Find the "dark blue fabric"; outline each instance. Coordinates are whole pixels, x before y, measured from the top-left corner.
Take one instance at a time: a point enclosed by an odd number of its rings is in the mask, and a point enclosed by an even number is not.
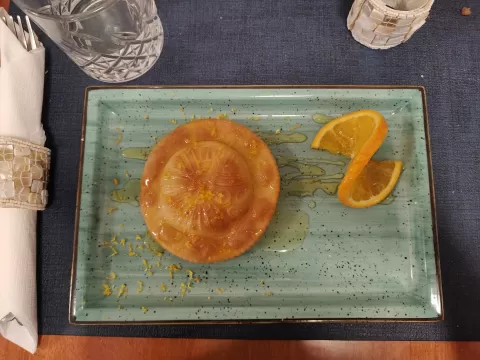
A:
[[[40,217],[38,232],[39,325],[41,334],[226,338],[329,339],[389,339],[480,340],[480,53],[479,2],[471,0],[436,0],[427,24],[415,34],[408,43],[386,51],[371,50],[355,42],[346,28],[346,19],[352,0],[158,0],[157,4],[166,32],[165,46],[160,59],[152,70],[131,84],[395,84],[424,85],[427,91],[435,181],[445,312],[445,321],[437,323],[380,323],[175,326],[72,326],[68,324],[68,307],[84,88],[97,83],[85,75],[45,35],[39,34],[47,49],[47,67],[44,114],[44,122],[48,137],[48,145],[53,151],[53,166],[51,186],[51,205]],[[473,14],[469,17],[460,17],[460,8],[472,5]]]

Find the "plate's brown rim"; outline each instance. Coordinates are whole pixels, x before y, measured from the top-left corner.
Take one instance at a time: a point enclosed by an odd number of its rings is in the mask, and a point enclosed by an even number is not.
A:
[[[308,85],[94,85],[86,87],[86,92],[94,90],[121,89],[226,89],[302,89],[388,89],[412,89],[423,90],[423,94],[425,90],[424,86],[415,85],[333,85],[316,85],[310,84]]]
[[[424,128],[426,144],[428,168],[430,192],[431,207],[432,225],[433,239],[435,256],[436,272],[436,276],[440,300],[441,312],[440,319],[444,321],[444,308],[443,293],[440,260],[439,244],[436,211],[436,202],[434,182],[433,166],[431,148],[431,141],[430,137],[428,113],[427,109],[426,90],[422,85],[419,89],[421,91],[422,99],[424,122]]]
[[[316,323],[393,323],[436,323],[443,320],[439,318],[399,318],[395,319],[389,318],[323,318],[316,319],[299,318],[290,318],[286,319],[251,319],[229,320],[197,320],[159,321],[91,321],[70,321],[70,324],[82,326],[97,325],[115,326],[118,325],[135,325],[139,326],[144,325],[223,325],[272,324]]]
[[[103,85],[87,86],[84,95],[84,102],[82,124],[81,143],[76,201],[74,236],[71,276],[70,283],[69,323],[73,325],[183,325],[210,324],[261,324],[284,323],[379,323],[391,322],[410,323],[438,322],[444,320],[444,310],[442,284],[436,216],[436,205],[434,187],[433,172],[430,143],[430,138],[425,87],[414,85],[193,85]],[[89,92],[94,90],[119,89],[226,89],[234,89],[387,89],[415,89],[420,91],[422,99],[429,179],[432,219],[432,226],[436,268],[436,276],[439,289],[441,312],[437,317],[431,318],[331,318],[305,319],[266,319],[216,320],[199,320],[193,321],[189,320],[167,321],[127,321],[123,322],[113,321],[77,321],[73,314],[75,299],[75,285],[77,260],[78,235],[84,156],[86,123],[87,119],[88,97]]]
[[[78,165],[78,175],[76,199],[75,217],[74,234],[74,239],[72,261],[72,266],[70,284],[69,314],[69,323],[74,324],[75,320],[73,315],[75,303],[75,285],[77,262],[78,239],[80,210],[81,195],[83,171],[84,159],[85,141],[86,123],[88,103],[88,98],[89,88],[87,87],[84,93],[84,101],[82,123],[82,127],[80,143],[80,157]]]

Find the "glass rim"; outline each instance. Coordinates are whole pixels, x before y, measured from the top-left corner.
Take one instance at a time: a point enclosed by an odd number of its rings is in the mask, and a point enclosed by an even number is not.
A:
[[[23,7],[14,0],[14,1],[27,15],[31,15],[35,17],[38,17],[46,19],[67,21],[72,20],[83,20],[92,16],[99,12],[104,10],[121,0],[104,0],[98,5],[93,7],[93,8],[86,11],[82,11],[81,13],[70,15],[66,15],[50,14],[42,12],[39,12],[27,6]],[[28,4],[22,3],[26,6]]]

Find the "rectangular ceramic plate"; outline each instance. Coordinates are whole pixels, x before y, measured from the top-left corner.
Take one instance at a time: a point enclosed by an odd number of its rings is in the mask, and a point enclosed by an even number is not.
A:
[[[415,87],[261,87],[171,88],[97,87],[87,89],[77,210],[77,221],[70,307],[71,322],[78,324],[107,323],[146,323],[215,321],[408,320],[437,320],[443,317],[435,224],[433,192],[424,89]],[[277,159],[282,179],[282,187],[276,214],[262,239],[255,247],[240,257],[220,263],[205,265],[188,263],[166,252],[160,257],[153,251],[138,204],[139,181],[148,152],[159,138],[194,118],[218,117],[220,114],[245,125],[265,139]],[[349,159],[309,148],[317,131],[330,119],[366,107],[381,112],[388,122],[389,130],[386,140],[374,158],[403,160],[404,170],[392,195],[382,204],[366,209],[347,208],[338,201],[335,193]],[[201,279],[198,283],[189,279],[189,270]],[[181,270],[169,271],[170,264],[181,265]],[[118,296],[122,286],[129,292]]]

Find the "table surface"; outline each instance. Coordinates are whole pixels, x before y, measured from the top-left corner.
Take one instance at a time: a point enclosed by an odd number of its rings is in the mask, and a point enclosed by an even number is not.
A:
[[[9,3],[11,1],[7,0],[0,0],[0,7],[2,7],[6,9],[8,9]]]
[[[25,360],[29,359],[68,360],[113,358],[117,360],[144,359],[195,360],[211,360],[222,359],[239,360],[262,359],[287,359],[358,360],[382,359],[397,360],[467,360],[480,358],[480,342],[415,342],[411,341],[395,342],[353,341],[267,341],[230,340],[125,338],[91,337],[59,336],[41,336],[37,354],[32,356],[22,349],[8,342],[0,337],[0,359],[6,359]]]
[[[385,323],[313,324],[170,326],[71,326],[68,322],[68,305],[84,88],[98,83],[86,76],[43,33],[39,35],[47,50],[47,68],[43,119],[48,139],[46,144],[52,149],[51,206],[38,218],[38,276],[39,330],[41,334],[68,334],[72,335],[282,339],[480,340],[480,162],[480,120],[480,55],[478,23],[480,9],[472,8],[473,14],[468,17],[460,17],[459,10],[473,0],[436,0],[429,20],[407,43],[387,51],[371,50],[355,42],[346,28],[346,19],[352,0],[306,0],[294,2],[287,0],[218,0],[214,1],[182,0],[171,2],[156,0],[165,29],[165,46],[159,61],[146,75],[129,84],[157,85],[168,84],[208,85],[219,84],[387,84],[422,85],[426,87],[429,112],[444,297],[445,321],[436,323]]]

